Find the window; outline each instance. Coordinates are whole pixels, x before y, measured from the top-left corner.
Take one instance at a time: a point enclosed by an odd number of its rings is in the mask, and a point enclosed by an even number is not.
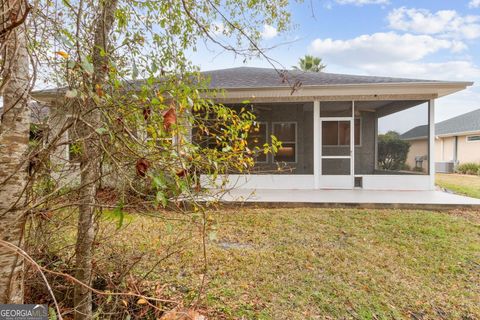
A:
[[[296,162],[296,139],[297,130],[295,122],[283,122],[281,123],[273,123],[273,134],[278,140],[282,142],[282,146],[278,149],[274,156],[274,162],[287,162],[292,163]]]
[[[348,146],[350,143],[350,121],[322,121],[322,144],[325,146]],[[355,138],[355,145],[361,145],[361,123],[360,119],[354,119],[354,126],[355,130],[354,134]]]
[[[480,135],[473,135],[471,136],[467,136],[467,142],[480,142]]]
[[[267,162],[267,156],[264,152],[264,146],[267,142],[267,124],[263,122],[259,122],[258,125],[252,127],[247,138],[248,146],[254,153],[254,157],[256,162],[263,162],[263,163]]]

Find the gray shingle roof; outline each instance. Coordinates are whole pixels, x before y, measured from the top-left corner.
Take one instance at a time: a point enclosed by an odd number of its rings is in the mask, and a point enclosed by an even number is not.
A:
[[[397,83],[443,83],[443,81],[396,78],[388,77],[366,76],[339,74],[320,72],[306,72],[298,70],[277,70],[270,68],[244,67],[238,67],[234,68],[223,69],[200,72],[204,77],[210,80],[209,87],[212,89],[228,89],[237,88],[241,89],[290,87],[297,81],[301,82],[301,86],[347,85],[358,84],[374,84]],[[67,88],[56,88],[36,91],[35,94],[62,94]],[[130,81],[133,86],[141,86],[144,80]],[[288,81],[284,81],[285,77]]]
[[[361,84],[398,83],[411,83],[422,82],[420,83],[430,82],[435,83],[441,81],[397,78],[386,77],[368,76],[349,75],[320,72],[306,72],[298,70],[277,70],[270,68],[240,67],[234,68],[206,71],[201,74],[211,79],[210,88],[254,88],[277,87],[288,87],[297,80],[301,82],[303,86],[336,85]],[[279,71],[284,74],[290,82],[282,81],[283,77],[279,75]]]
[[[428,125],[422,125],[413,128],[399,136],[403,140],[407,140],[420,139],[427,138],[428,136]]]
[[[435,135],[452,135],[460,133],[470,132],[475,131],[480,131],[480,109],[475,110],[458,116],[435,124]],[[424,138],[428,137],[428,125],[421,125],[423,126],[418,126],[408,131],[401,135],[401,138],[405,140],[418,139]]]
[[[475,110],[436,124],[436,134],[439,135],[451,134],[458,133],[474,131],[480,131],[480,109]]]

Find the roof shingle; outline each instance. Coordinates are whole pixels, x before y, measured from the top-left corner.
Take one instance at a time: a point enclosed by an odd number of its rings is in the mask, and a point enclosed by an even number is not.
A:
[[[430,82],[435,83],[441,81],[398,78],[371,76],[350,75],[319,72],[306,72],[298,70],[277,70],[270,68],[243,67],[206,71],[201,74],[210,79],[210,88],[258,88],[281,87],[287,87],[297,80],[301,82],[303,86],[337,85],[360,84],[397,83],[409,83],[422,82],[420,83]],[[278,72],[285,74],[290,83],[283,81],[283,77]]]
[[[480,109],[475,110],[455,117],[435,124],[435,135],[452,135],[456,134],[476,131],[480,131]],[[413,128],[401,135],[401,138],[405,140],[419,139],[428,138],[428,125],[422,125]]]

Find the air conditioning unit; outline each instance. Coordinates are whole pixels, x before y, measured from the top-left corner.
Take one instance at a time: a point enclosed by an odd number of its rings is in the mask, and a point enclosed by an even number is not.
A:
[[[454,163],[453,161],[449,161],[447,162],[436,162],[435,165],[435,172],[440,173],[453,173],[455,168]]]

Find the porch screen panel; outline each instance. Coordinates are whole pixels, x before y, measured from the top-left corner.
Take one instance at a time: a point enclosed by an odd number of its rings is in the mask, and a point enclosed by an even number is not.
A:
[[[322,156],[350,156],[350,121],[322,121]],[[362,122],[360,118],[356,118],[354,121],[354,133],[355,145],[356,147],[361,145],[361,128]]]
[[[376,174],[395,174],[418,175],[425,175],[429,173],[429,106],[428,101],[392,101],[378,108],[376,114],[377,128],[376,142],[377,140],[377,153],[375,171]]]

